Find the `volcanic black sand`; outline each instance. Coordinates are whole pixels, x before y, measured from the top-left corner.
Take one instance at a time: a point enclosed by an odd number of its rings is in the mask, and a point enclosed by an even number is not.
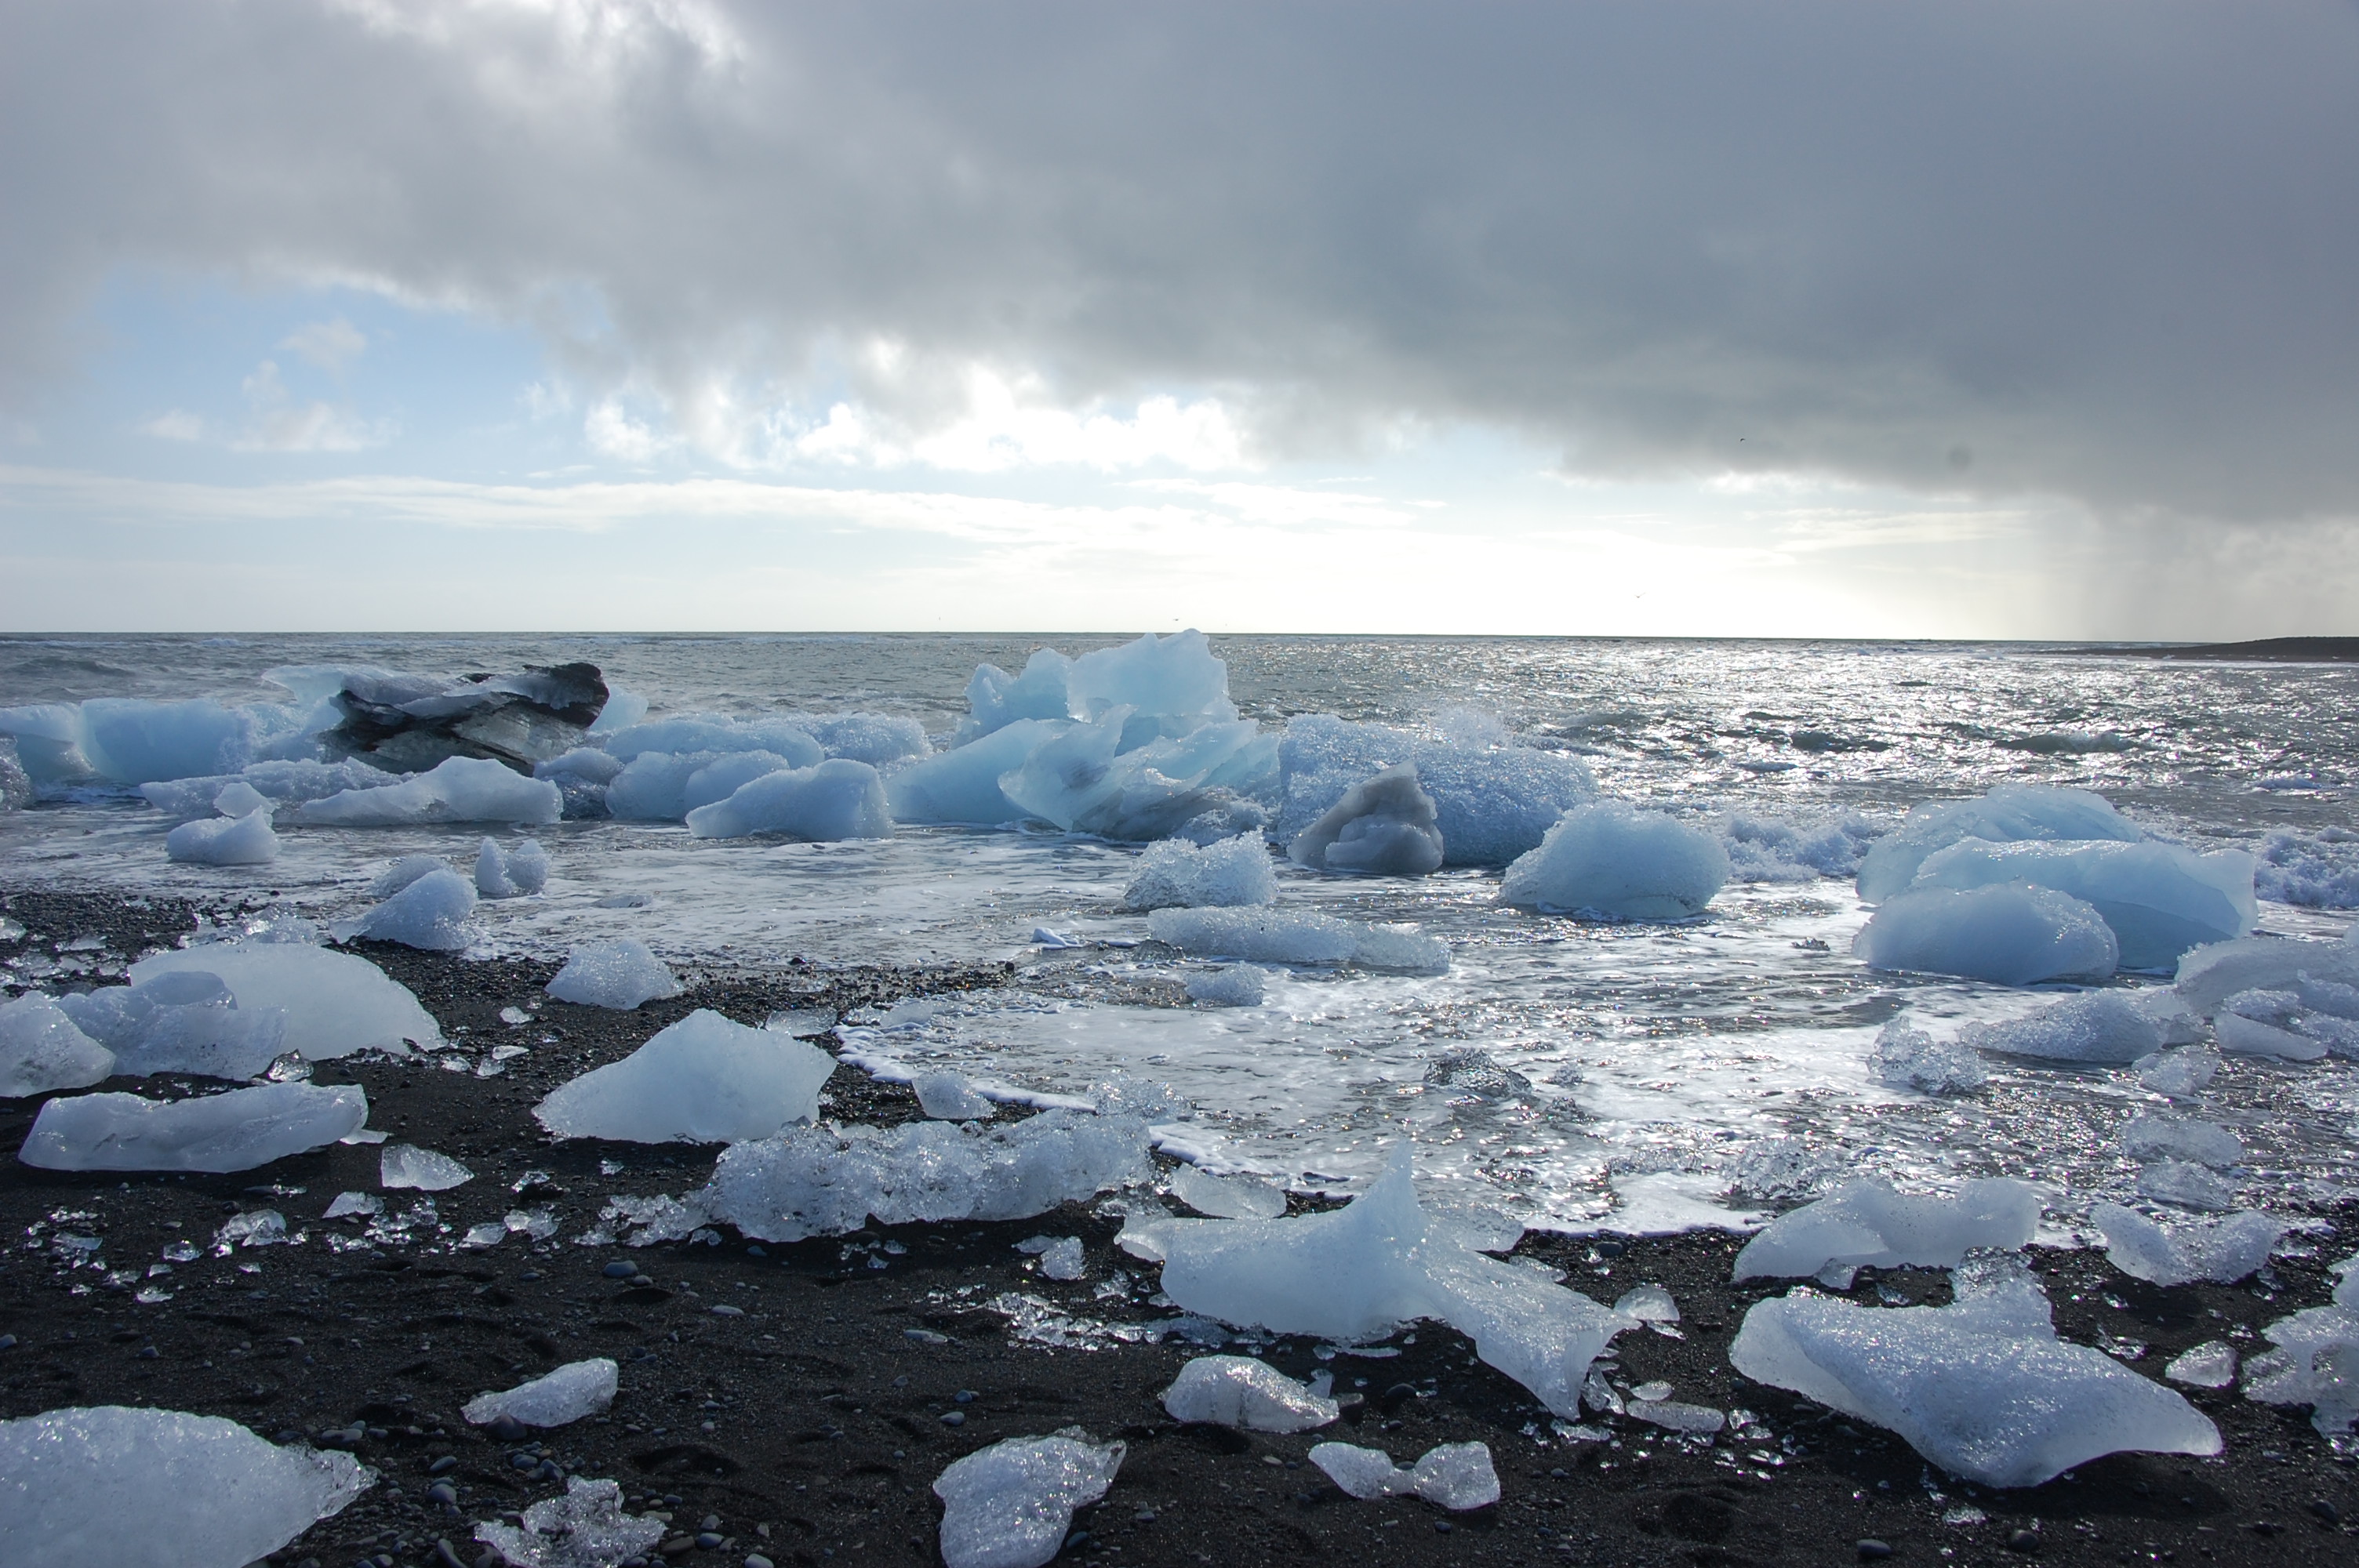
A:
[[[2299,1411],[2253,1405],[2233,1391],[2189,1393],[2226,1438],[2218,1460],[2116,1454],[2032,1492],[1999,1493],[1942,1479],[1899,1442],[1733,1373],[1725,1351],[1746,1307],[1772,1290],[1727,1282],[1737,1238],[1714,1234],[1623,1242],[1528,1236],[1518,1250],[1569,1271],[1568,1283],[1607,1300],[1643,1281],[1669,1286],[1684,1311],[1680,1337],[1633,1332],[1616,1341],[1620,1381],[1669,1380],[1676,1399],[1755,1414],[1736,1435],[1682,1440],[1630,1419],[1603,1418],[1610,1443],[1564,1442],[1520,1387],[1475,1362],[1467,1339],[1429,1323],[1368,1355],[1319,1361],[1314,1342],[1284,1337],[1251,1347],[1295,1377],[1331,1370],[1338,1392],[1365,1396],[1350,1424],[1291,1438],[1177,1426],[1157,1399],[1197,1346],[1137,1339],[1171,1313],[1149,1304],[1157,1272],[1113,1249],[1117,1221],[1082,1205],[1015,1224],[911,1226],[794,1245],[577,1246],[610,1195],[685,1191],[710,1171],[712,1150],[549,1142],[528,1113],[549,1087],[625,1053],[699,1005],[755,1023],[780,1006],[835,1006],[1005,982],[1003,968],[822,970],[781,957],[758,972],[703,977],[681,998],[619,1014],[548,1001],[549,964],[482,962],[371,946],[459,1043],[530,1045],[496,1078],[440,1070],[432,1057],[322,1064],[316,1080],[364,1085],[375,1128],[465,1161],[475,1179],[440,1195],[408,1244],[358,1245],[360,1224],[317,1217],[340,1191],[375,1191],[378,1149],[347,1145],[234,1176],[82,1177],[9,1164],[0,1188],[10,1245],[0,1277],[0,1414],[16,1418],[70,1404],[140,1404],[225,1415],[277,1438],[352,1446],[382,1481],[271,1560],[329,1565],[487,1562],[473,1525],[561,1490],[564,1474],[618,1479],[638,1509],[668,1512],[678,1564],[936,1562],[933,1479],[951,1459],[1005,1437],[1079,1426],[1129,1446],[1113,1491],[1077,1518],[1064,1561],[1180,1565],[1304,1562],[1679,1564],[1833,1563],[1883,1556],[1895,1563],[2352,1563],[2359,1484]],[[2359,1214],[2343,1209],[2260,1284],[2152,1290],[2084,1252],[2035,1253],[2065,1338],[2144,1342],[2132,1366],[2152,1377],[2180,1348],[2218,1336],[2251,1352],[2263,1325],[2329,1296],[2323,1265],[2359,1243]],[[1353,1501],[1303,1460],[1328,1437],[1382,1446],[1404,1462],[1445,1441],[1487,1442],[1506,1491],[1496,1507],[1450,1516],[1419,1500]],[[500,1441],[458,1419],[464,1400],[593,1354],[624,1366],[612,1413],[526,1441]],[[29,930],[0,960],[94,934],[120,958],[179,940],[197,912],[180,903],[20,892],[5,911]],[[909,1094],[839,1068],[829,1115],[883,1123],[916,1114]],[[306,1240],[213,1257],[210,1242],[228,1216],[276,1208]],[[1061,1285],[1037,1277],[1015,1243],[1041,1233],[1083,1238],[1088,1278]],[[562,1221],[554,1239],[461,1249],[468,1227],[545,1206]],[[1864,1274],[1858,1299],[1945,1300],[1943,1274]],[[67,1267],[60,1234],[100,1238],[104,1267]],[[0,1137],[20,1141],[38,1104],[0,1108]],[[152,1279],[147,1272],[178,1241],[203,1255]],[[646,1279],[606,1278],[618,1260],[637,1262]],[[385,1195],[397,1218],[419,1195]]]

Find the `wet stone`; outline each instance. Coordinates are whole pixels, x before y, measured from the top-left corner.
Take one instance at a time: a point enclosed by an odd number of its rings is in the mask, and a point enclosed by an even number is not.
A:
[[[1876,1538],[1865,1538],[1858,1541],[1854,1545],[1858,1560],[1864,1562],[1880,1561],[1890,1558],[1894,1553],[1894,1548],[1888,1543]]]

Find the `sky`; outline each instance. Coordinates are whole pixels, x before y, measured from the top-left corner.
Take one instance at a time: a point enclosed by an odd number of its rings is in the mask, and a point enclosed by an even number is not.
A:
[[[1132,630],[2192,640],[2359,631],[2359,0],[1571,1],[1483,4],[613,0],[23,0],[0,15],[0,630]]]

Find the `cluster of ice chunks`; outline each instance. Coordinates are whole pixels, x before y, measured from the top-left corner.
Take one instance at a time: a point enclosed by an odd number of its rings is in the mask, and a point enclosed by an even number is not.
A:
[[[2147,836],[2093,792],[2041,785],[2002,785],[1977,798],[1946,802],[1924,802],[1909,809],[1899,827],[1877,841],[1866,853],[1857,875],[1857,892],[1864,902],[1880,903],[1905,890],[1914,881],[1923,862],[1937,851],[1969,839],[2003,843],[2109,840],[2136,843]]]
[[[488,836],[482,839],[473,873],[476,894],[486,900],[504,900],[534,895],[543,892],[549,872],[549,862],[546,851],[536,839],[525,838],[512,849],[506,849]]]
[[[1595,797],[1596,785],[1587,767],[1572,755],[1523,746],[1495,731],[1425,739],[1379,724],[1350,722],[1332,715],[1300,715],[1289,720],[1277,750],[1284,802],[1274,830],[1288,842],[1333,806],[1348,791],[1379,769],[1404,762],[1415,767],[1421,788],[1434,800],[1447,865],[1502,866],[1538,846],[1548,831],[1567,811]]]
[[[1275,903],[1278,887],[1269,851],[1259,835],[1248,833],[1199,847],[1181,839],[1164,839],[1147,846],[1125,888],[1121,904],[1124,909],[1149,911],[1168,907],[1229,907],[1264,905]]]
[[[2097,990],[2063,997],[2024,1017],[1997,1023],[1970,1023],[1960,1032],[1959,1042],[1978,1050],[2077,1063],[2128,1064],[2157,1053],[2169,1044],[2162,1021],[2133,993],[2115,990]]]
[[[1944,887],[1959,891],[2025,882],[2064,893],[2093,907],[2117,937],[2120,967],[2135,969],[2169,968],[2185,951],[2201,945],[2242,936],[2256,924],[2253,856],[2230,849],[2200,855],[2178,846],[2151,841],[2023,842],[1997,844],[1970,838],[1937,851],[1922,860],[1911,888]]]
[[[273,1445],[236,1422],[169,1410],[103,1406],[66,1408],[0,1423],[0,1537],[10,1563],[103,1563],[114,1568],[239,1568],[272,1554],[311,1525],[342,1510],[376,1479],[348,1453]]]
[[[668,967],[642,942],[635,938],[617,938],[574,945],[566,963],[545,987],[546,993],[559,1000],[620,1011],[633,1011],[647,1001],[680,995],[682,987]]]
[[[828,714],[795,713],[784,717],[812,738],[829,759],[844,759],[864,763],[881,771],[930,755],[934,748],[921,723],[909,716],[866,712],[842,712]]]
[[[2127,1275],[2160,1286],[2174,1286],[2201,1281],[2225,1284],[2243,1280],[2265,1264],[2287,1227],[2266,1214],[2248,1210],[2220,1220],[2167,1227],[2122,1205],[2097,1205],[2091,1212],[2090,1222],[2106,1239],[2108,1261]]]
[[[535,1502],[521,1511],[520,1525],[496,1521],[478,1524],[473,1538],[494,1550],[509,1568],[603,1568],[647,1555],[669,1532],[663,1520],[624,1513],[622,1489],[614,1480],[569,1477],[566,1494]]]
[[[1420,786],[1413,762],[1389,766],[1350,788],[1333,806],[1292,838],[1288,852],[1295,863],[1315,870],[1375,875],[1423,876],[1440,869],[1446,854],[1435,800]]]
[[[1218,1355],[1195,1357],[1187,1363],[1162,1397],[1163,1406],[1176,1422],[1213,1424],[1280,1433],[1300,1433],[1333,1423],[1341,1415],[1338,1404],[1258,1359],[1248,1357]]]
[[[781,834],[820,842],[891,837],[894,824],[881,778],[870,764],[845,759],[829,759],[807,769],[768,772],[737,786],[725,798],[688,810],[685,820],[693,837],[733,838],[761,834]]]
[[[1731,1347],[1730,1361],[1744,1375],[1899,1434],[1925,1459],[1954,1475],[1994,1487],[2035,1487],[2087,1460],[2124,1450],[2203,1455],[2221,1451],[2218,1430],[2182,1398],[2094,1348],[2061,1342],[2055,1336],[2049,1301],[2017,1260],[2008,1258],[1955,1271],[1952,1304],[1943,1307],[1875,1308],[1799,1291],[1754,1304]]]
[[[961,749],[1019,723],[1070,720],[1073,713],[1070,686],[1072,660],[1055,649],[1035,649],[1019,676],[987,663],[978,666],[965,691],[970,711],[953,735],[953,747]]]
[[[1056,1557],[1065,1542],[1074,1511],[1104,1497],[1127,1452],[1123,1443],[1097,1444],[1077,1427],[1049,1436],[1009,1438],[955,1460],[935,1481],[932,1488],[944,1506],[938,1541],[945,1568],[1040,1568]]]
[[[299,943],[253,940],[203,944],[144,958],[131,967],[126,977],[136,988],[169,973],[198,972],[218,977],[241,1011],[278,1011],[284,1014],[283,1047],[316,1063],[366,1049],[402,1054],[410,1043],[431,1048],[442,1044],[438,1026],[412,994],[364,957]]]
[[[1989,1071],[1973,1050],[1960,1043],[1941,1041],[1897,1018],[1881,1028],[1869,1055],[1870,1071],[1878,1080],[1891,1087],[1929,1094],[1956,1094],[1978,1088],[1987,1082]]]
[[[1234,963],[1215,970],[1190,974],[1183,984],[1190,1000],[1212,1006],[1260,1006],[1265,999],[1268,972],[1254,964]]]
[[[1142,734],[1134,708],[1117,705],[1093,720],[1077,723],[1039,746],[997,781],[1002,794],[1026,815],[1064,829],[1129,842],[1172,837],[1193,819],[1271,787],[1277,775],[1277,743],[1250,720],[1206,721],[1180,735],[1163,734],[1151,723]]]
[[[1308,1456],[1310,1462],[1348,1495],[1363,1501],[1388,1496],[1416,1496],[1444,1509],[1457,1512],[1485,1507],[1498,1501],[1502,1492],[1487,1444],[1478,1442],[1441,1444],[1429,1451],[1411,1467],[1397,1467],[1386,1451],[1331,1442],[1313,1445]]]
[[[467,821],[482,821],[537,825],[557,822],[562,814],[562,795],[554,783],[526,776],[487,758],[451,757],[427,772],[394,784],[346,791],[298,806],[294,819],[304,825],[339,827],[402,827]]]
[[[766,1138],[790,1122],[809,1120],[817,1115],[819,1091],[836,1065],[829,1054],[784,1033],[742,1026],[712,1011],[701,1009],[659,1032],[629,1056],[585,1073],[555,1089],[535,1108],[534,1117],[555,1135],[646,1142],[679,1141],[734,1143]]]
[[[482,1393],[463,1405],[462,1414],[470,1424],[485,1425],[506,1417],[527,1426],[545,1429],[560,1427],[603,1411],[611,1406],[619,1387],[618,1365],[609,1357],[593,1357],[566,1364],[507,1390]]]
[[[439,863],[406,884],[382,903],[357,916],[335,924],[330,930],[339,943],[363,939],[390,942],[429,951],[463,951],[474,937],[470,924],[479,899],[474,883],[448,866]]]
[[[1498,897],[1506,904],[1619,920],[1679,920],[1700,914],[1728,880],[1729,861],[1718,838],[1665,815],[1616,802],[1600,802],[1574,807],[1549,830],[1540,844],[1507,866]]]
[[[325,1087],[304,1083],[275,1083],[172,1101],[158,1101],[126,1093],[102,1093],[49,1099],[43,1106],[17,1156],[27,1164],[55,1170],[230,1172],[247,1170],[332,1143],[362,1129],[367,1117],[364,1091],[354,1086]]]
[[[1274,963],[1300,964],[1355,963],[1364,967],[1422,974],[1443,974],[1450,967],[1449,948],[1440,939],[1415,932],[1351,922],[1310,912],[1232,908],[1166,908],[1149,914],[1149,930],[1154,938],[1188,954]]]
[[[2093,905],[2049,889],[2010,883],[1966,890],[1915,886],[1888,896],[1854,939],[1853,953],[1874,968],[1957,975],[2011,986],[2057,979],[2097,980],[2112,976],[2118,964],[2118,945],[2114,933]]]
[[[2310,1404],[2316,1431],[2331,1438],[2350,1432],[2359,1420],[2359,1259],[2347,1259],[2334,1267],[2340,1277],[2329,1305],[2300,1311],[2270,1325],[2263,1331],[2275,1348],[2252,1357],[2245,1368],[2245,1393],[2250,1400],[2281,1405]]]
[[[1750,1240],[1734,1260],[1733,1278],[1809,1278],[1838,1289],[1848,1289],[1858,1268],[1956,1267],[1971,1249],[2020,1248],[2030,1242],[2042,1207],[2036,1189],[2017,1180],[2000,1178],[1967,1182],[1953,1197],[1901,1195],[1881,1178],[1864,1177],[1843,1183],[1825,1197],[1782,1214]]]
[[[163,780],[140,784],[138,792],[153,807],[179,821],[193,820],[221,811],[220,799],[234,784],[251,790],[259,799],[279,806],[297,806],[350,790],[364,790],[398,783],[398,778],[360,761],[349,759],[332,762],[306,760],[282,760],[253,762],[238,773]]]
[[[264,865],[277,860],[281,846],[273,827],[273,807],[267,803],[247,807],[242,814],[184,822],[171,829],[166,838],[167,856],[173,862],[222,866]]]
[[[2327,943],[2252,936],[2191,949],[2180,960],[2173,989],[2190,1012],[2212,1020],[2214,1038],[2223,1052],[2301,1061],[2316,1060],[2327,1054],[2359,1055],[2359,929],[2354,926],[2340,942]]]
[[[286,1049],[287,1018],[278,1007],[240,1008],[219,974],[189,968],[152,976],[130,985],[60,997],[57,1005],[82,1033],[113,1054],[114,1072],[140,1076],[168,1072],[244,1080],[263,1075]]]
[[[51,999],[38,992],[0,1004],[0,1098],[22,1098],[92,1086],[114,1072],[114,1054],[85,1033]]]
[[[97,779],[123,785],[238,773],[286,735],[300,739],[295,712],[266,703],[232,708],[209,698],[172,701],[129,698],[94,698],[77,704],[45,704],[0,709],[0,734],[15,736],[23,765],[38,784]]]

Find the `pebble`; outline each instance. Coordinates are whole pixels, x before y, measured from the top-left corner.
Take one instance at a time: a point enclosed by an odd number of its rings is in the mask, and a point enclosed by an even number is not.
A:
[[[2341,1521],[2340,1510],[2331,1502],[2321,1498],[2310,1502],[2309,1509],[2312,1515],[2327,1525],[2339,1525]]]
[[[514,1416],[505,1413],[497,1417],[484,1428],[486,1434],[495,1441],[506,1443],[518,1443],[529,1435],[529,1429]]]
[[[638,1274],[638,1265],[629,1261],[617,1260],[605,1265],[603,1271],[603,1277],[610,1279],[627,1279]]]
[[[950,1343],[949,1336],[935,1331],[919,1328],[904,1329],[905,1336],[914,1342],[929,1345],[946,1345]]]
[[[721,1303],[711,1306],[710,1311],[713,1315],[730,1317],[742,1317],[745,1315],[745,1309],[730,1304]]]
[[[1894,1548],[1888,1543],[1876,1538],[1866,1538],[1857,1541],[1855,1548],[1858,1558],[1864,1562],[1888,1559],[1894,1554]]]
[[[965,1411],[955,1410],[942,1414],[940,1419],[942,1424],[953,1427],[962,1426],[966,1420]]]
[[[2038,1552],[2041,1544],[2040,1538],[2037,1532],[2027,1529],[2018,1529],[2009,1533],[2006,1539],[2006,1545],[2010,1550],[2023,1553]]]
[[[747,1554],[741,1568],[774,1568],[773,1561],[759,1552]]]
[[[973,1402],[980,1397],[973,1390],[962,1390],[953,1394],[954,1402],[962,1405]]]
[[[708,1530],[700,1533],[695,1539],[695,1545],[701,1550],[712,1550],[721,1546],[724,1538],[717,1533]]]
[[[428,1474],[435,1476],[440,1476],[456,1467],[459,1462],[455,1454],[444,1454],[432,1462],[428,1467]]]
[[[1375,1402],[1382,1411],[1388,1414],[1398,1410],[1401,1406],[1416,1398],[1417,1391],[1413,1385],[1406,1383],[1396,1383],[1386,1390],[1376,1399]]]
[[[429,1500],[437,1503],[455,1505],[459,1500],[456,1487],[447,1481],[438,1481],[427,1487],[426,1496]]]

